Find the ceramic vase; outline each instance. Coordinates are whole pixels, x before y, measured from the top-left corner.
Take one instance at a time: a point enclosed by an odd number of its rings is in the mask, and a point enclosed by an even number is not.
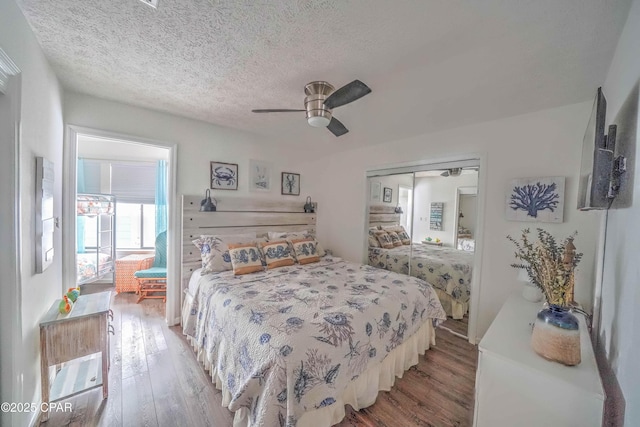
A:
[[[578,365],[581,361],[579,324],[577,318],[565,307],[554,305],[549,305],[538,312],[534,325],[531,342],[532,347],[537,354],[549,360],[555,361],[570,366]]]

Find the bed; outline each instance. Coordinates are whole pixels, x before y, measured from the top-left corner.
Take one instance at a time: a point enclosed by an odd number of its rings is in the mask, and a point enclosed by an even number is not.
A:
[[[283,204],[277,204],[278,213],[236,213],[228,216],[224,209],[249,209],[253,202],[232,200],[227,208],[224,200],[218,201],[218,211],[208,216],[193,212],[199,200],[185,196],[183,226],[183,279],[184,293],[182,326],[199,359],[223,395],[223,405],[235,412],[234,425],[313,426],[330,426],[344,418],[346,403],[358,409],[374,404],[378,390],[388,390],[405,370],[418,363],[418,356],[435,343],[435,327],[447,318],[432,287],[422,280],[369,266],[350,262],[328,255],[313,264],[289,266],[237,276],[229,271],[201,275],[190,239],[202,234],[231,233],[250,228],[259,235],[274,227],[293,229],[312,229],[315,225],[315,214],[282,213]],[[302,211],[302,206],[291,205],[289,209]]]
[[[448,315],[459,320],[468,310],[474,253],[450,248],[418,243],[413,243],[409,245],[404,245],[388,249],[377,247],[369,247],[368,256],[369,265],[403,274],[407,274],[425,280],[435,288]]]
[[[417,277],[426,281],[433,286],[448,316],[461,320],[468,311],[470,296],[470,291],[473,268],[473,252],[444,247],[432,244],[412,243],[407,233],[407,240],[400,246],[394,246],[386,249],[382,247],[375,236],[376,232],[385,230],[406,231],[399,224],[401,216],[394,211],[394,207],[382,205],[369,207],[368,264],[380,268]]]
[[[79,193],[77,197],[76,211],[78,224],[78,236],[76,260],[77,284],[85,284],[99,279],[114,272],[115,266],[115,196],[107,194],[87,194]]]

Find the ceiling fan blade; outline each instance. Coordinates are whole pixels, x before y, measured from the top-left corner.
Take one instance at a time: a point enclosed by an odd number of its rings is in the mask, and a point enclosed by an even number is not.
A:
[[[257,113],[261,113],[280,112],[296,112],[307,111],[304,109],[255,109],[250,111]]]
[[[331,94],[324,102],[325,107],[331,109],[350,103],[370,93],[371,89],[364,83],[358,80],[355,80],[350,83],[340,88]]]
[[[338,137],[345,134],[350,131],[337,119],[333,116],[330,122],[327,127],[336,137]]]

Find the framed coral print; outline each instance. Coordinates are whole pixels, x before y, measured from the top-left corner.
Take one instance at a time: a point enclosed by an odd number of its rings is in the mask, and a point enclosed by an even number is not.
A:
[[[289,195],[300,196],[300,174],[288,172],[282,172],[281,185],[282,195]]]
[[[542,222],[548,222],[559,223],[563,222],[564,191],[565,185],[565,177],[544,177],[540,178],[525,178],[512,180],[506,198],[506,220],[517,221]]]
[[[210,189],[233,190],[238,190],[238,165],[234,164],[212,161],[210,163]]]

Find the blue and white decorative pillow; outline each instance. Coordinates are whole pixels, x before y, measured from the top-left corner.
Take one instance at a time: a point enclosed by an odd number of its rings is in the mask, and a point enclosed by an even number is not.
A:
[[[320,257],[318,253],[317,248],[318,242],[313,239],[300,239],[296,240],[292,240],[291,242],[294,252],[296,258],[299,264],[306,264],[320,261]]]
[[[381,247],[380,243],[376,237],[375,233],[381,229],[378,227],[369,227],[368,232],[368,241],[369,247],[374,247],[378,248]]]
[[[232,270],[231,257],[228,248],[228,243],[251,243],[256,241],[256,237],[255,233],[246,233],[248,234],[226,235],[201,235],[199,239],[192,241],[199,249],[201,253],[202,265],[201,275],[203,275],[214,272],[218,272]]]
[[[295,263],[294,259],[291,253],[291,250],[287,241],[283,240],[281,241],[261,243],[261,245],[263,254],[265,258],[267,269],[271,269],[284,266],[289,266]]]
[[[403,244],[397,232],[393,231],[387,231],[387,234],[391,240],[392,243],[394,247],[397,246],[402,246]]]
[[[411,243],[411,239],[407,232],[403,230],[404,231],[397,232],[397,234],[401,241],[403,245],[410,245]]]
[[[307,239],[315,239],[315,233],[311,230],[302,230],[304,231],[292,232],[268,232],[268,241],[275,241],[284,239],[291,243],[292,240]],[[325,256],[326,252],[318,242],[317,246],[318,254],[321,257]]]
[[[260,271],[265,271],[262,262],[262,256],[258,248],[255,243],[244,244],[243,242],[238,244],[228,244],[229,252],[233,269],[234,275],[238,275],[247,274]]]

